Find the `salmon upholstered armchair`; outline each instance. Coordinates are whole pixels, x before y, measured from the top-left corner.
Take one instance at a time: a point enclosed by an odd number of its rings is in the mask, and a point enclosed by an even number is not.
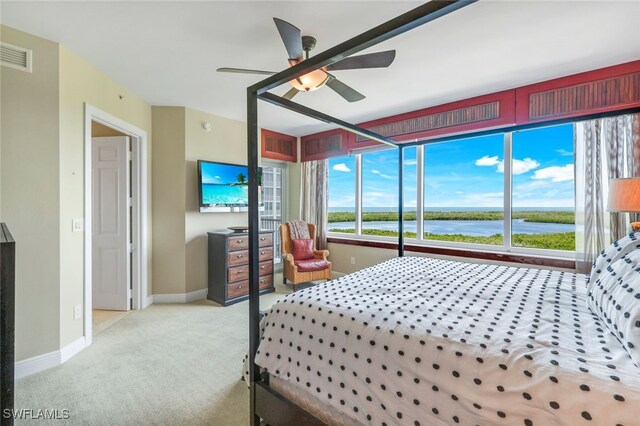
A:
[[[281,247],[283,262],[283,282],[285,285],[287,279],[292,283],[294,293],[298,284],[323,279],[328,280],[332,278],[332,270],[331,263],[327,259],[329,255],[329,251],[325,250],[315,250],[316,225],[312,224],[307,224],[311,240],[292,240],[289,224],[280,224]]]

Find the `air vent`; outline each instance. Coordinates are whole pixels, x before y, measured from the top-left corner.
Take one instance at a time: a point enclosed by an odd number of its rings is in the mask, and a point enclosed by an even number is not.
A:
[[[29,72],[32,72],[32,51],[28,49],[12,45],[4,42],[0,42],[0,65]]]

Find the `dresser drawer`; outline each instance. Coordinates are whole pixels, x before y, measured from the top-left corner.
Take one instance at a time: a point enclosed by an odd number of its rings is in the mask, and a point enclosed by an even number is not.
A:
[[[248,250],[242,250],[240,251],[232,252],[228,253],[227,258],[228,256],[227,265],[230,266],[234,266],[243,265],[248,263]]]
[[[228,277],[227,282],[232,283],[237,282],[243,280],[247,280],[249,277],[249,265],[242,265],[244,266],[233,267],[228,269],[227,273]]]
[[[227,285],[227,298],[230,299],[242,296],[248,295],[249,291],[249,281],[240,281],[242,282],[232,283]]]
[[[273,283],[273,275],[269,275],[261,276],[259,280],[259,288],[262,289],[270,287],[272,287]]]
[[[273,245],[273,233],[270,233],[266,234],[260,234],[259,237],[259,246],[262,247],[272,247]]]
[[[259,274],[262,275],[271,274],[273,270],[273,263],[270,259],[269,261],[261,262],[259,264]]]
[[[248,234],[243,234],[245,235],[234,237],[229,237],[228,240],[228,250],[230,251],[247,249],[249,244],[248,237],[249,239]]]
[[[273,247],[267,247],[269,248],[264,247],[259,249],[259,260],[262,261],[269,260],[273,259]]]

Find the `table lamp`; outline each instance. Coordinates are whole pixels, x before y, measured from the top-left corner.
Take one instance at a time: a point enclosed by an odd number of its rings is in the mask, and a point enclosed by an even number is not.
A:
[[[636,213],[640,212],[640,177],[622,178],[610,179],[609,184],[608,206],[607,210],[611,212],[619,212]],[[640,232],[640,222],[632,222],[629,227],[629,232]]]

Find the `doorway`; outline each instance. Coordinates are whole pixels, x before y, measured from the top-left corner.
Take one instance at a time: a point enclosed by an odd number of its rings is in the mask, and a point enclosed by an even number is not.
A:
[[[147,183],[146,174],[146,132],[85,103],[85,220],[84,329],[86,345],[91,343],[93,335],[102,331],[124,317],[130,309],[141,309],[148,306],[147,283],[146,206]]]

